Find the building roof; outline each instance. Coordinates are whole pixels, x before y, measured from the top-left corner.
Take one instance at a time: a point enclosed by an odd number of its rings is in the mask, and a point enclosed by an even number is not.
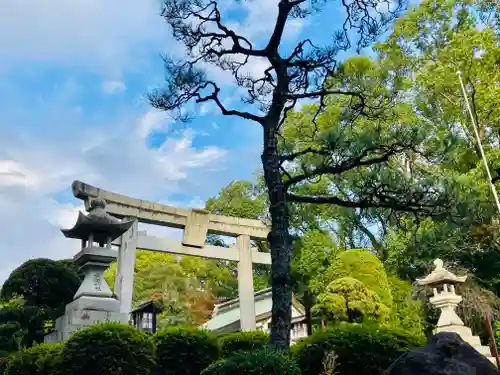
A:
[[[211,320],[202,325],[205,328],[215,331],[230,325],[240,320],[240,313],[239,298],[235,298],[228,301],[215,305]],[[272,309],[272,294],[271,287],[263,290],[259,291],[254,294],[255,302],[255,307],[256,317],[265,316],[271,313]],[[292,306],[295,310],[296,315],[305,316],[304,307],[293,297],[292,302]]]
[[[142,312],[154,312],[158,313],[162,311],[162,307],[157,304],[157,300],[148,300],[142,302],[138,304],[136,308],[134,308],[131,312],[131,314]]]

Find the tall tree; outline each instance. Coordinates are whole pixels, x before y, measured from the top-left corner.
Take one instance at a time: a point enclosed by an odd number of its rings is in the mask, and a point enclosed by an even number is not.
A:
[[[349,171],[355,168],[385,161],[399,151],[399,147],[385,144],[361,149],[340,159],[326,157],[337,148],[331,144],[326,149],[296,148],[291,153],[281,152],[278,142],[283,122],[301,99],[309,99],[319,101],[313,119],[325,109],[325,97],[334,96],[347,101],[344,119],[355,118],[361,115],[377,117],[379,108],[388,102],[387,98],[392,96],[392,87],[397,90],[398,82],[389,82],[391,77],[386,76],[386,83],[370,99],[363,87],[349,81],[343,74],[336,53],[350,48],[348,31],[354,29],[359,37],[357,44],[358,48],[367,47],[402,8],[404,3],[373,0],[369,2],[354,0],[341,3],[347,16],[330,44],[321,47],[310,38],[300,41],[290,51],[285,51],[282,45],[285,28],[292,19],[311,17],[329,2],[322,0],[281,0],[277,2],[278,14],[268,41],[262,48],[256,47],[257,43],[242,35],[224,21],[217,1],[199,0],[164,0],[162,15],[171,27],[174,38],[186,47],[187,55],[180,60],[168,55],[165,59],[167,82],[164,88],[157,90],[150,95],[151,104],[157,108],[169,111],[181,110],[188,101],[199,103],[212,102],[218,107],[223,115],[240,117],[261,125],[263,133],[262,165],[270,203],[271,229],[268,239],[271,246],[273,301],[271,340],[274,345],[284,350],[289,349],[292,285],[290,268],[291,256],[291,240],[289,232],[289,202],[344,204],[353,207],[392,206],[412,211],[417,207],[416,197],[405,195],[408,204],[400,204],[391,192],[372,187],[370,196],[363,196],[361,200],[346,200],[336,194],[322,197],[301,195],[291,191],[291,186],[335,172]],[[232,74],[238,85],[248,93],[243,101],[249,109],[227,108],[221,96],[221,83],[210,79],[202,68],[208,64]],[[292,175],[284,169],[304,155],[323,156],[327,164]],[[252,77],[244,72],[244,67],[256,58],[264,59],[269,65],[262,77]],[[179,117],[184,118],[185,111],[179,111]]]
[[[475,1],[436,0],[422,2],[413,10],[397,20],[393,31],[386,42],[377,45],[380,55],[389,66],[404,72],[412,84],[407,96],[407,101],[414,109],[416,116],[427,125],[426,149],[436,150],[435,157],[427,161],[427,165],[454,177],[460,189],[459,198],[453,205],[458,214],[453,219],[443,223],[407,218],[392,226],[384,242],[388,263],[398,274],[411,280],[422,275],[433,258],[440,257],[473,271],[480,283],[498,292],[497,270],[495,266],[499,252],[497,212],[479,152],[456,72],[461,71],[479,135],[490,164],[490,168],[497,175],[500,167],[498,107],[500,66],[497,62],[500,54],[499,4],[480,0]],[[413,170],[415,165],[411,160],[410,166]]]

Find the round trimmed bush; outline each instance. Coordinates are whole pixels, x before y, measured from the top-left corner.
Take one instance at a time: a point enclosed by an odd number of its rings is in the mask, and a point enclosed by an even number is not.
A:
[[[173,327],[168,327],[156,333],[154,340],[156,344],[156,349],[158,361],[158,369],[160,375],[199,375],[202,370],[220,358],[220,350],[216,336],[208,331],[190,327],[175,326]]]
[[[344,323],[316,333],[311,336],[292,346],[292,354],[304,375],[318,375],[324,372],[324,361],[331,352],[337,355],[335,369],[339,375],[362,375],[366,374],[377,375],[382,373],[400,355],[424,344],[422,337],[413,335],[399,328],[390,328],[372,324],[354,324]]]
[[[234,353],[238,351],[252,351],[256,350],[261,349],[268,344],[269,340],[269,336],[267,333],[260,331],[244,331],[242,332],[236,332],[227,334],[219,337],[219,343],[221,348],[221,352],[223,357],[227,357]]]
[[[214,363],[200,373],[202,375],[290,375],[300,375],[300,370],[297,365],[290,357],[269,348],[264,348],[259,350],[251,352],[236,352],[231,356]]]
[[[39,344],[12,355],[9,359],[5,371],[5,375],[49,375],[54,373],[57,359],[63,346],[62,344]]]
[[[150,337],[130,326],[116,323],[103,323],[79,330],[67,341],[61,353],[59,364],[59,374],[65,375],[150,375],[155,368],[154,351],[154,345]]]

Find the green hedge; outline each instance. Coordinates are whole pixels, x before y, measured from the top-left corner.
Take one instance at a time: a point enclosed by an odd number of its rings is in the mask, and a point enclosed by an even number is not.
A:
[[[62,344],[40,344],[27,349],[12,355],[9,359],[5,371],[5,375],[50,375],[54,373],[57,365],[57,360],[63,346]]]
[[[202,370],[220,358],[220,350],[216,336],[208,331],[190,327],[176,326],[178,327],[168,327],[156,333],[154,339],[156,345],[159,375],[199,375]]]
[[[113,323],[103,323],[77,331],[66,343],[61,353],[59,375],[150,375],[155,368],[154,351],[154,346],[150,337],[130,326]]]
[[[261,349],[268,344],[269,340],[269,336],[267,333],[260,331],[245,331],[243,332],[236,332],[227,334],[219,337],[219,341],[223,358],[224,357],[227,357],[236,352],[237,351],[251,351]]]
[[[300,375],[300,370],[295,362],[289,356],[276,352],[269,348],[265,348],[260,350],[251,352],[237,352],[231,356],[213,364],[201,372],[201,375]]]
[[[417,337],[398,328],[389,328],[371,324],[346,324],[338,325],[323,331],[318,332],[296,344],[292,348],[292,354],[304,375],[318,375],[324,372],[323,362],[328,354],[334,353],[337,357],[335,369],[338,375],[379,375],[397,358],[403,353],[424,344],[422,337]]]

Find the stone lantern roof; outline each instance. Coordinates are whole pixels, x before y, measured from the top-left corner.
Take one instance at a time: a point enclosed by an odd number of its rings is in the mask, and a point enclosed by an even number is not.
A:
[[[122,221],[110,215],[105,211],[106,203],[104,199],[100,198],[96,198],[90,202],[89,214],[86,215],[79,211],[77,222],[72,229],[63,229],[62,232],[66,238],[86,240],[91,236],[96,243],[107,243],[108,241],[112,241],[124,234],[132,225],[135,220]]]
[[[420,285],[431,285],[445,283],[451,283],[449,284],[457,283],[461,283],[466,282],[467,276],[457,276],[443,267],[443,262],[441,259],[437,259],[434,261],[435,269],[428,275],[422,279],[417,279],[417,283]]]

